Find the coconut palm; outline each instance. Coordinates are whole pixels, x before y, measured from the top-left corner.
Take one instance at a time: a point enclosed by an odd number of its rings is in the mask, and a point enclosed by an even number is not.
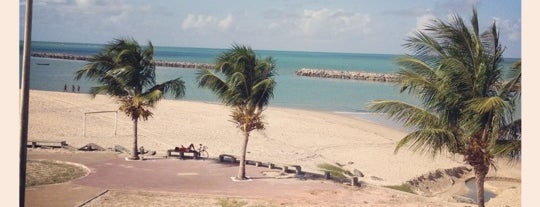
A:
[[[412,131],[399,141],[395,150],[396,154],[404,145],[414,151],[427,152],[433,155],[448,152],[462,155],[466,163],[472,166],[476,179],[478,206],[484,206],[484,180],[491,167],[495,167],[493,158],[501,156],[519,159],[521,154],[521,120],[513,117],[517,100],[520,93],[520,73],[508,81],[503,79],[502,56],[504,50],[499,43],[498,31],[494,22],[485,32],[479,33],[477,12],[474,8],[470,29],[460,17],[454,14],[447,23],[441,20],[433,20],[425,32],[420,31],[408,39],[405,47],[415,53],[401,57],[396,61],[401,67],[399,72],[401,79],[399,83],[401,92],[407,92],[419,98],[420,106],[397,101],[383,100],[373,101],[368,107],[371,111],[384,112],[392,119],[402,121],[406,127],[410,127]]]
[[[133,122],[134,137],[132,154],[130,159],[138,159],[138,148],[137,144],[138,130],[138,123],[139,119],[146,120],[153,115],[150,110],[157,102],[163,98],[165,94],[170,93],[176,98],[184,96],[185,90],[184,81],[178,78],[157,84],[155,78],[155,63],[153,59],[154,48],[150,41],[148,47],[142,48],[134,39],[124,39],[115,39],[104,47],[100,52],[89,59],[89,63],[75,73],[75,79],[78,80],[84,76],[90,80],[97,81],[100,85],[91,88],[90,92],[94,98],[97,94],[105,94],[113,97],[117,99],[120,105],[119,110],[124,112]]]
[[[233,45],[232,49],[228,50],[217,57],[216,62],[217,69],[213,70],[206,69],[200,72],[197,76],[199,87],[207,88],[213,91],[225,105],[232,107],[232,120],[243,133],[244,136],[241,154],[239,170],[237,175],[237,179],[246,179],[245,170],[245,161],[248,142],[251,131],[264,129],[263,117],[262,114],[264,107],[268,105],[271,98],[273,98],[273,89],[276,84],[273,78],[275,66],[274,60],[270,57],[263,59],[259,59],[251,48],[245,46]]]

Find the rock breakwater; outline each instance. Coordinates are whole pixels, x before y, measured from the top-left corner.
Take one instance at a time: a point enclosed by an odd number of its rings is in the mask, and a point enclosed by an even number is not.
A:
[[[328,69],[314,69],[302,68],[294,72],[296,75],[303,76],[311,77],[328,78],[340,79],[361,80],[375,81],[384,82],[395,82],[399,81],[399,75],[395,74],[379,73],[366,72],[356,71],[344,71]]]
[[[155,62],[156,66],[168,67],[185,68],[206,69],[210,69],[215,68],[213,64],[204,63],[200,63],[180,61],[181,62],[175,61],[168,61],[156,60]],[[51,53],[35,52],[31,54],[31,56],[36,57],[48,58],[61,59],[74,60],[85,61],[89,61],[91,57],[92,56],[78,55],[59,53]]]

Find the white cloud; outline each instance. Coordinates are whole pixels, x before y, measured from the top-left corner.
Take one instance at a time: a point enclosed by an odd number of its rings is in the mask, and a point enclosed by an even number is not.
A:
[[[216,21],[214,17],[201,15],[196,16],[192,14],[189,14],[187,18],[182,22],[182,28],[184,29],[197,28],[201,28],[205,27],[210,24],[211,24]]]
[[[227,28],[232,24],[233,20],[234,20],[232,15],[229,14],[226,18],[220,21],[219,20],[218,26],[222,28]]]
[[[87,8],[92,5],[93,2],[90,0],[76,0],[75,2],[78,7],[81,8]]]
[[[40,0],[42,1],[33,2],[33,5],[36,6],[43,6],[52,5],[61,4],[65,4],[68,2],[65,0]],[[26,5],[26,1],[21,1],[20,4],[21,6]]]
[[[513,21],[505,19],[495,18],[493,19],[496,23],[497,28],[499,29],[501,34],[501,38],[504,38],[509,40],[510,41],[519,41],[521,38],[521,20]]]
[[[123,11],[121,12],[120,12],[114,15],[112,15],[107,19],[112,23],[118,23],[122,21],[127,20],[129,18],[129,14],[127,12]]]
[[[234,19],[232,15],[228,15],[223,19],[221,19],[221,20],[216,17],[208,15],[198,15],[190,14],[183,20],[181,28],[185,30],[188,29],[199,29],[213,27],[217,27],[225,29],[231,26],[232,23]]]
[[[39,2],[42,3],[47,4],[52,3],[67,3],[67,1],[65,0],[43,0]]]
[[[416,17],[416,24],[415,31],[419,30],[423,30],[427,28],[426,27],[432,23],[432,21],[438,19],[432,13],[428,11],[428,12],[420,16]]]
[[[367,26],[370,22],[370,18],[368,14],[351,13],[347,13],[342,10],[333,10],[324,8],[319,10],[305,10],[302,17],[299,22],[299,27],[303,34],[311,36],[312,35],[325,34],[330,35],[328,34],[336,35],[347,32],[367,32],[368,30]]]
[[[423,31],[421,32],[426,32],[426,30],[427,26],[431,24],[433,20],[435,20],[438,18],[429,10],[424,11],[426,12],[422,12],[417,16],[416,17],[416,23],[414,28],[410,28],[409,33],[408,31],[407,36],[414,36],[416,32]]]
[[[273,22],[269,24],[267,28],[270,29],[278,29],[280,26],[280,24],[275,22]]]
[[[435,2],[434,10],[435,9],[444,12],[454,13],[456,11],[464,11],[471,12],[473,7],[473,6],[477,6],[481,3],[480,0],[440,0]]]
[[[287,32],[295,36],[305,37],[326,38],[334,38],[341,37],[348,34],[364,34],[370,32],[369,24],[372,20],[368,14],[354,13],[346,12],[340,9],[333,9],[323,8],[316,10],[304,10],[302,14],[297,16],[287,16],[272,22],[268,24],[268,28],[276,31]]]

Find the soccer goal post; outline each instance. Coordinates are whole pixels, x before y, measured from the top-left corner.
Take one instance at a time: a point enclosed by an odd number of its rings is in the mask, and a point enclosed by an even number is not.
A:
[[[117,117],[118,111],[95,111],[93,112],[85,112],[83,118],[83,137],[87,136],[86,135],[86,123],[87,115],[103,113],[113,113],[115,114],[114,131],[114,136],[118,135],[117,134]]]

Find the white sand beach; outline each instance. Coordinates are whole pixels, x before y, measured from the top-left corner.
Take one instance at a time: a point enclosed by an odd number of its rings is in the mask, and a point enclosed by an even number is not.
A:
[[[352,171],[356,169],[366,175],[359,180],[374,185],[400,185],[406,181],[438,169],[446,169],[465,165],[460,158],[446,155],[433,158],[429,156],[411,152],[405,149],[394,155],[395,143],[404,136],[405,132],[347,116],[332,113],[272,107],[271,105],[264,113],[267,130],[253,132],[249,140],[247,159],[300,165],[304,171],[322,173],[316,166],[322,163],[342,164],[345,169]],[[117,135],[114,135],[115,113],[92,114],[86,117],[86,136],[83,136],[83,116],[85,112],[106,111],[115,111],[118,107],[114,100],[106,96],[97,96],[94,100],[87,94],[41,91],[31,90],[30,95],[30,109],[29,140],[64,140],[71,146],[78,148],[91,142],[106,148],[120,145],[131,150],[133,139],[133,123],[122,112],[118,112]],[[207,145],[211,157],[217,157],[220,153],[240,155],[242,135],[229,120],[230,109],[224,105],[180,100],[161,100],[153,111],[153,117],[146,121],[139,121],[138,144],[146,149],[157,151],[157,155],[165,155],[166,150],[182,144],[186,146],[191,143]],[[488,202],[488,206],[520,206],[521,183],[510,186],[504,182],[499,185],[495,182],[487,182],[486,186],[497,192],[498,196]],[[488,176],[521,179],[521,164],[508,165],[504,162],[498,162],[498,172],[492,170]]]

